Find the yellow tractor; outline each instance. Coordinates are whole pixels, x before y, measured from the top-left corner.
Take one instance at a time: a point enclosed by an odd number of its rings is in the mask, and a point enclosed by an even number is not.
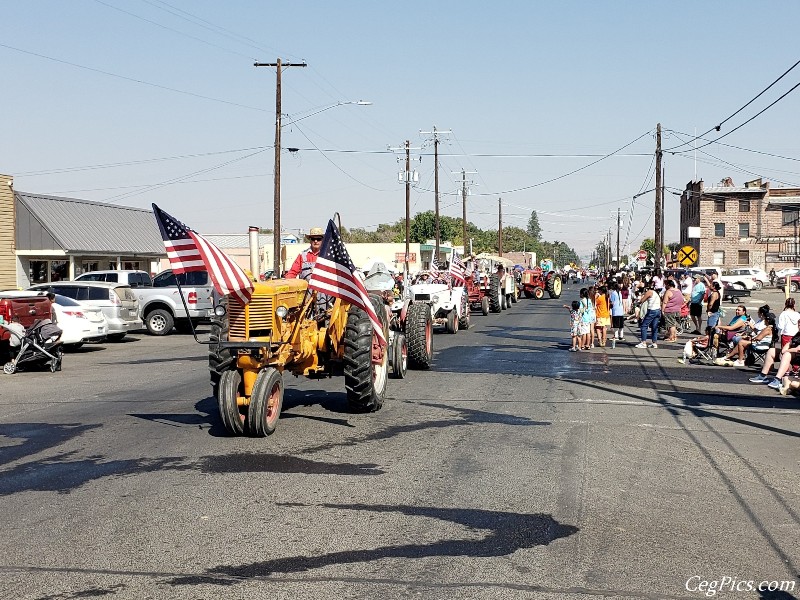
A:
[[[380,343],[366,312],[337,298],[329,309],[320,311],[316,292],[309,291],[307,282],[300,279],[281,279],[254,283],[255,289],[247,306],[226,298],[217,305],[212,323],[209,347],[209,367],[212,384],[224,426],[230,434],[261,437],[274,433],[281,410],[284,392],[283,372],[312,377],[343,375],[349,404],[352,411],[367,412],[379,410],[383,405],[388,377],[389,353]],[[383,328],[384,339],[388,339],[387,306],[381,297],[369,295]]]

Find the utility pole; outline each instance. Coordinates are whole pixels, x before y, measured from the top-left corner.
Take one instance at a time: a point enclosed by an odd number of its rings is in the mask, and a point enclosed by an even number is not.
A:
[[[618,207],[617,216],[617,226],[616,249],[616,258],[617,270],[620,270],[621,266],[620,257],[620,239],[621,211]]]
[[[283,63],[279,57],[275,63],[254,63],[254,67],[276,67],[276,109],[274,157],[274,193],[273,262],[274,276],[280,277],[281,273],[281,214],[280,205],[281,201],[280,190],[280,163],[281,141],[281,79],[282,67],[306,67],[307,63]]]
[[[440,248],[440,225],[439,202],[439,188],[438,165],[438,157],[439,135],[452,133],[450,130],[444,131],[439,131],[434,124],[432,131],[428,132],[420,131],[420,134],[427,135],[433,135],[434,140],[435,160],[435,247],[434,257],[438,264]]]
[[[661,133],[661,124],[657,123],[656,138],[656,160],[655,173],[656,177],[655,188],[655,245],[654,268],[660,268],[663,249],[663,240],[662,215],[663,209],[662,164]]]
[[[466,174],[474,174],[478,171],[466,171],[462,168],[461,172],[462,198],[462,225],[463,247],[464,247],[463,254],[467,256],[467,244],[468,240],[467,235],[467,213],[466,206],[468,191],[467,187]],[[473,253],[471,248],[470,248],[469,254]],[[470,185],[474,185],[474,183],[470,181]],[[457,174],[457,172],[450,172],[453,174]]]
[[[410,154],[411,149],[418,150],[421,148],[411,148],[409,140],[406,140],[402,149],[405,151],[405,171],[399,174],[399,180],[405,183],[405,251],[404,262],[405,272],[404,276],[408,276],[409,270],[410,240],[410,192],[411,184],[417,180],[417,171],[412,172],[410,168],[411,159]],[[402,148],[391,148],[390,146],[389,150],[396,151]]]
[[[502,198],[499,198],[498,201],[499,205],[498,222],[498,253],[502,258],[503,252],[502,224]]]

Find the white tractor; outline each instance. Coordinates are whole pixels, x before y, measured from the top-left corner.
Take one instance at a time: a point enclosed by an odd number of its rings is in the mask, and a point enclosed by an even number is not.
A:
[[[470,324],[470,310],[467,289],[461,286],[453,287],[446,283],[438,282],[424,272],[417,281],[408,288],[410,304],[426,304],[430,305],[433,318],[435,324],[443,325],[448,333],[455,334],[460,329],[468,329]]]

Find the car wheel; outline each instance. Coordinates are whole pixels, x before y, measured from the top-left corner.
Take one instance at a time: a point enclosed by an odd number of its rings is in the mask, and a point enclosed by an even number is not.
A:
[[[756,290],[760,290],[763,288],[763,284],[762,282],[757,280],[755,283],[755,288]]]
[[[163,336],[168,334],[174,327],[174,319],[172,315],[169,311],[162,309],[155,309],[148,313],[145,318],[145,324],[150,334],[157,336]]]
[[[798,287],[797,283],[793,282],[790,285],[790,292],[795,293],[798,291]]]

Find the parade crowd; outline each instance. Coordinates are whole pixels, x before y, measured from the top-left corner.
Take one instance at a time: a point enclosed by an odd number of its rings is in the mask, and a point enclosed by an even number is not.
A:
[[[691,331],[692,338],[683,342],[679,363],[742,367],[760,367],[760,372],[748,380],[753,383],[763,383],[785,395],[800,389],[800,381],[793,378],[800,367],[800,313],[796,312],[794,298],[787,298],[782,311],[776,316],[769,305],[760,306],[754,319],[743,304],[736,306],[730,318],[722,304],[722,286],[715,272],[707,276],[674,271],[663,272],[657,269],[651,274],[641,275],[625,272],[610,272],[599,274],[595,284],[580,289],[578,300],[564,306],[570,313],[571,352],[589,351],[607,346],[610,334],[611,347],[625,339],[625,322],[638,328],[639,340],[634,349],[657,349],[660,331],[662,343],[679,342],[678,333]],[[771,374],[777,364],[777,372]]]

